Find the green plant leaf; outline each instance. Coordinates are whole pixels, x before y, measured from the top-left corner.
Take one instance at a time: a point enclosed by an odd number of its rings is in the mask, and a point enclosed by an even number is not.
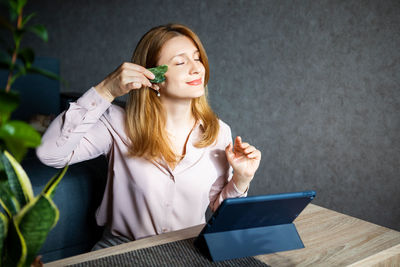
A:
[[[27,70],[29,72],[27,73],[32,73],[39,74],[51,79],[56,80],[60,80],[60,77],[56,74],[49,71],[47,71],[47,70],[32,66],[32,67]]]
[[[48,34],[46,29],[43,25],[39,24],[37,25],[26,27],[26,30],[31,32],[35,34],[45,42],[49,41],[48,40]]]
[[[65,174],[68,168],[68,165],[65,166],[65,167],[54,176],[52,178],[46,185],[42,192],[42,194],[43,194],[51,198],[52,199],[54,195],[56,189],[59,183]]]
[[[18,16],[18,6],[16,1],[12,1],[12,0],[10,1],[6,1],[8,2],[9,12],[10,17],[11,21],[15,21]]]
[[[0,212],[0,267],[3,259],[3,251],[4,245],[8,230],[8,219],[4,214]]]
[[[9,151],[15,158],[18,162],[21,162],[23,158],[24,158],[28,151],[28,150],[29,149],[19,142],[11,139],[6,139],[8,140],[4,140],[5,146],[5,150]]]
[[[32,263],[34,259],[37,255],[49,232],[56,224],[59,218],[59,212],[53,201],[47,196],[42,194],[27,206],[22,209],[18,215],[16,215],[16,221],[18,222],[19,228],[24,239],[26,243],[27,248],[27,252],[26,263]]]
[[[31,183],[26,173],[21,166],[16,160],[13,156],[6,151],[0,154],[1,160],[5,168],[8,180],[9,186],[12,192],[18,201],[21,207],[25,206],[25,205],[33,200],[34,196]]]
[[[3,171],[4,174],[5,170],[4,172],[4,166],[1,160],[0,161],[0,182],[2,178],[1,175]],[[0,143],[0,150],[1,148],[1,141]]]
[[[17,0],[17,9],[18,13],[22,13],[22,9],[23,9],[27,2],[27,0]]]
[[[19,103],[19,95],[17,92],[11,91],[7,93],[5,90],[0,90],[0,108],[1,122],[3,123],[7,120],[8,120],[10,114],[18,107]],[[6,116],[6,118],[3,117]]]
[[[17,79],[22,75],[26,75],[27,71],[26,72],[26,68],[24,64],[21,64],[17,62],[13,65],[9,67],[14,70],[16,66],[18,70],[19,71],[15,73],[12,70],[13,74],[9,83],[11,87]]]
[[[21,40],[23,36],[26,31],[26,29],[22,28],[18,28],[13,31],[14,44],[15,43],[19,48],[21,41]]]
[[[164,75],[167,71],[168,70],[168,66],[166,65],[162,65],[154,68],[150,68],[147,70],[149,70],[155,75],[155,79],[149,81],[152,83],[160,83],[164,81],[166,79]]]
[[[13,218],[11,222],[9,223],[9,227],[4,250],[5,266],[22,266],[26,263],[27,249],[26,244],[24,239],[21,233],[17,221],[16,223],[16,218]]]
[[[18,53],[18,58],[22,60],[26,67],[28,68],[31,66],[35,59],[35,55],[33,49],[29,48],[23,48],[25,49],[21,49]]]
[[[27,202],[29,202],[33,201],[34,197],[34,195],[32,187],[30,180],[27,175],[23,168],[17,161],[8,151],[4,151],[3,154],[7,159],[13,169],[13,175],[14,173],[17,177],[20,188],[21,187],[24,197]],[[7,175],[9,175],[8,171],[6,166],[7,166],[4,160],[2,160],[5,167],[5,168]],[[9,184],[10,183],[10,179],[8,179]]]
[[[32,126],[25,122],[16,120],[10,120],[3,124],[0,128],[0,138],[4,139],[5,141],[9,140],[16,141],[21,144],[25,147],[29,147],[33,148],[39,146],[41,142],[41,136]]]
[[[24,27],[32,18],[36,16],[36,15],[35,11],[34,13],[32,13],[24,18],[22,22],[22,25],[20,26]]]
[[[5,181],[0,181],[0,204],[2,207],[6,212],[10,218],[18,213],[20,209],[20,205],[18,201],[12,192],[9,185],[8,181],[7,180]]]
[[[26,75],[27,72],[25,66],[19,64],[15,64],[15,66],[17,66],[19,71],[16,73],[14,73],[11,79],[10,85],[12,85],[16,80],[18,78],[22,75]]]

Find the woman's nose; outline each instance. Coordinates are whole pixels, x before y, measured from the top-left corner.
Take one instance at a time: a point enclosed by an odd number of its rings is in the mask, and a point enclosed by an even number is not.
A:
[[[191,60],[190,63],[191,64],[190,67],[190,73],[193,74],[197,74],[201,72],[202,63],[198,61]]]

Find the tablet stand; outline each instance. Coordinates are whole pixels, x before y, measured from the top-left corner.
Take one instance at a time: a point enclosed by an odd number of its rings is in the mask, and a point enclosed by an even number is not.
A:
[[[212,233],[200,234],[194,243],[201,251],[207,255],[214,261],[218,261],[271,253],[282,251],[304,248],[304,247],[294,223],[243,229]]]

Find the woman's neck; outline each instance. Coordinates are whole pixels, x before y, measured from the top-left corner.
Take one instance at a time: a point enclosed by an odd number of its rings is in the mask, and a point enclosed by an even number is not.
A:
[[[178,134],[182,131],[185,132],[188,128],[192,128],[195,122],[195,119],[192,113],[191,100],[185,100],[171,101],[166,99],[163,101],[163,105],[166,112],[166,129],[169,133],[174,134]]]

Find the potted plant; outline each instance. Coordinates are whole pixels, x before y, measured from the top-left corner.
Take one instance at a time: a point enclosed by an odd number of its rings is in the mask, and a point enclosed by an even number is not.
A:
[[[55,189],[67,170],[67,166],[52,178],[38,196],[33,195],[32,187],[28,177],[21,166],[12,155],[5,151],[0,154],[1,162],[5,170],[6,177],[1,177],[0,182],[0,203],[5,212],[0,212],[0,246],[1,266],[30,266],[35,259],[37,254],[45,240],[49,231],[56,225],[59,217],[59,212],[52,199]]]
[[[23,10],[28,0],[10,0],[0,2],[8,8],[9,14],[9,19],[0,16],[0,26],[12,34],[12,48],[0,50],[0,68],[8,71],[8,76],[5,88],[0,88],[0,266],[30,266],[33,262],[40,263],[36,257],[51,228],[55,226],[59,216],[59,212],[52,199],[56,187],[67,170],[67,166],[52,178],[39,195],[35,197],[32,190],[31,182],[19,162],[23,159],[29,148],[35,148],[41,143],[41,135],[25,121],[11,120],[11,114],[19,105],[19,94],[12,90],[13,83],[20,77],[28,73],[36,73],[54,79],[60,79],[57,75],[34,66],[35,54],[31,48],[21,46],[22,37],[29,32],[33,33],[44,41],[48,39],[47,30],[41,24],[33,25],[29,24],[35,13],[23,17]]]

